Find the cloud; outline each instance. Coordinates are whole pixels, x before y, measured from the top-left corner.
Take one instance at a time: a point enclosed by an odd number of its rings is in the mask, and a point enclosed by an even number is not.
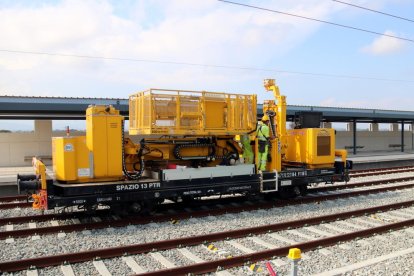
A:
[[[129,1],[96,1],[65,0],[56,2],[44,2],[38,5],[25,5],[25,1],[0,7],[0,31],[2,38],[0,49],[110,57],[132,58],[133,59],[243,66],[269,67],[270,59],[274,60],[286,54],[318,30],[320,23],[303,24],[302,20],[222,3],[211,0],[200,1],[184,0],[157,0],[141,1],[133,4]],[[15,94],[34,95],[44,94],[75,96],[85,96],[85,91],[90,90],[88,96],[111,96],[111,90],[122,83],[124,88],[148,86],[156,86],[160,83],[187,83],[186,88],[198,87],[200,83],[215,80],[226,80],[225,75],[249,75],[242,71],[234,73],[230,71],[199,67],[196,71],[196,67],[138,62],[129,62],[0,52],[0,92],[5,90]],[[270,0],[262,3],[264,7],[277,7],[287,12],[298,13],[323,19],[329,18],[337,9],[332,3],[313,0],[291,1],[280,1]],[[184,78],[178,82],[177,76]]]
[[[190,0],[170,0],[122,1],[102,0],[92,1],[72,0],[29,2],[15,0],[9,5],[0,5],[0,31],[2,35],[0,49],[95,56],[128,58],[142,60],[181,62],[196,64],[210,64],[264,68],[278,68],[286,57],[319,30],[321,24],[302,20],[291,17],[226,4],[213,0],[196,1]],[[220,68],[159,63],[9,53],[0,51],[0,94],[36,96],[91,97],[117,97],[126,98],[130,94],[153,87],[162,88],[216,91],[257,94],[259,102],[271,98],[271,94],[263,92],[261,85],[263,78],[275,76],[283,91],[290,91],[287,86],[303,81],[293,75],[264,71],[238,70]],[[261,2],[260,6],[331,21],[337,12],[347,9],[330,1],[308,0],[267,0]],[[304,90],[301,86],[295,94],[289,94],[289,103],[294,104],[294,95],[308,104],[310,98],[301,96]],[[331,100],[324,103],[330,106],[341,103]]]
[[[385,55],[392,54],[400,52],[405,49],[406,42],[396,39],[389,37],[383,36],[379,36],[381,37],[376,38],[372,43],[362,48],[362,51],[369,54],[376,55]],[[399,36],[398,35],[391,31],[385,31],[384,34],[388,35],[397,36]]]

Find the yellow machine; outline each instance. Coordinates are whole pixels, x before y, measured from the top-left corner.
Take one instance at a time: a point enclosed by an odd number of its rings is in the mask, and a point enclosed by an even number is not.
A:
[[[287,141],[288,145],[286,152],[286,161],[302,164],[306,164],[308,168],[316,168],[320,167],[333,166],[335,159],[335,137],[333,129],[317,128],[306,128],[302,129],[296,129],[288,131]]]
[[[243,194],[276,193],[294,195],[303,194],[309,183],[347,181],[350,164],[346,159],[346,150],[335,150],[335,134],[333,129],[319,128],[320,119],[316,119],[316,127],[306,127],[305,123],[291,130],[286,130],[286,97],[281,95],[273,79],[264,81],[265,90],[273,92],[274,99],[265,101],[263,105],[263,114],[269,118],[270,137],[261,136],[261,148],[268,148],[268,156],[261,150],[261,168],[267,160],[265,170],[258,170],[259,140],[256,130],[257,122],[257,95],[246,95],[206,92],[153,89],[131,95],[129,99],[129,138],[124,138],[124,117],[112,106],[89,106],[86,112],[86,135],[81,137],[53,137],[53,164],[55,179],[47,178],[44,164],[34,159],[37,175],[18,178],[20,190],[32,189],[35,208],[42,210],[76,205],[91,211],[101,204],[126,207],[137,212],[144,208],[149,208],[167,199],[192,198],[206,196],[238,193]],[[245,154],[251,162],[243,162],[240,157]],[[340,156],[342,161],[336,161],[335,156]],[[235,136],[243,138],[241,143]]]
[[[256,127],[257,104],[255,95],[244,95],[206,92],[151,89],[130,96],[130,134],[145,138],[138,145],[130,139],[123,139],[123,116],[111,106],[90,106],[86,112],[86,137],[63,137],[53,138],[53,162],[56,179],[60,181],[73,182],[110,181],[128,178],[136,179],[145,173],[145,166],[155,170],[176,166],[215,166],[219,164],[229,164],[230,159],[236,160],[242,151],[234,136],[253,132]],[[309,168],[333,166],[335,159],[335,137],[333,129],[309,128],[286,130],[286,97],[281,95],[273,80],[269,79],[264,82],[266,90],[273,92],[275,100],[264,101],[263,113],[268,115],[270,119],[271,136],[269,141],[271,145],[269,153],[271,157],[267,165],[267,171],[281,171],[286,167],[302,164]],[[163,137],[153,138],[160,135]]]
[[[123,149],[123,131],[122,133],[123,116],[119,115],[119,111],[111,106],[90,106],[86,112],[86,136],[76,137],[53,137],[52,144],[53,166],[56,179],[60,181],[73,182],[107,181],[112,180],[120,180],[124,179],[122,167]]]
[[[267,91],[272,91],[277,102],[270,100],[264,102],[263,109],[263,113],[268,115],[271,118],[270,123],[272,137],[270,139],[272,161],[267,164],[268,170],[275,170],[279,172],[287,168],[301,166],[310,169],[328,167],[333,167],[335,162],[335,157],[340,156],[345,163],[347,151],[339,150],[335,150],[335,133],[334,129],[322,128],[303,128],[286,130],[286,97],[279,94],[279,87],[275,83],[273,79],[265,79],[264,86]]]
[[[152,171],[175,166],[215,166],[219,164],[228,164],[237,160],[242,151],[238,143],[233,139],[236,134],[244,133],[253,131],[256,126],[256,96],[208,92],[182,91],[153,89],[130,96],[130,134],[139,135],[144,138],[138,145],[130,139],[123,139],[123,116],[111,106],[90,106],[87,110],[87,121],[86,136],[80,137],[63,137],[53,138],[53,162],[56,180],[74,183],[79,182],[88,182],[120,180],[126,178],[137,179],[145,173],[151,175],[145,168],[151,168]],[[165,135],[154,139],[155,135]]]

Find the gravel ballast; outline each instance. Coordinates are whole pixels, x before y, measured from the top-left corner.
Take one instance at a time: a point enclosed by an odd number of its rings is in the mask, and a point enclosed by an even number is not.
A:
[[[112,232],[105,229],[97,230],[92,230],[90,235],[86,235],[81,232],[66,233],[65,237],[59,239],[56,233],[32,242],[31,237],[16,239],[14,243],[6,244],[4,240],[0,241],[1,251],[0,260],[4,261],[95,249],[100,248],[142,243],[190,236],[257,226],[298,219],[372,207],[385,204],[389,204],[413,199],[414,188],[340,200],[290,206],[283,208],[276,208],[215,217],[184,220],[174,225],[169,222],[143,225],[136,225],[134,229],[126,227],[116,228]],[[329,256],[322,255],[316,251],[306,253],[312,258],[301,261],[300,274],[307,275],[335,268],[359,261],[358,256],[377,256],[406,248],[414,245],[414,235],[406,233],[403,237],[386,234],[387,242],[379,242],[375,237],[366,239],[369,243],[373,238],[372,247],[376,249],[372,252],[370,248],[366,248],[355,242],[348,243],[353,249],[348,252],[336,246],[329,247],[328,250],[340,253]],[[159,264],[148,254],[133,256],[137,263],[148,270],[162,269],[163,267]],[[108,260],[104,261],[110,271],[115,275],[125,273],[131,273],[131,269],[125,265],[119,265],[123,261],[119,259],[114,261]],[[98,275],[91,261],[84,264],[76,264],[72,265],[76,275]],[[188,248],[193,253],[206,260],[223,258],[217,254],[208,251],[202,245]],[[162,255],[180,265],[192,263],[183,256],[174,250],[161,251]],[[246,239],[236,240],[246,247],[263,250],[267,249]],[[217,242],[217,246],[226,250],[231,254],[241,254],[238,250],[223,242]],[[3,210],[0,216],[16,216],[31,209],[20,209],[18,214],[12,212],[15,210]],[[373,180],[388,176],[390,178],[409,176],[413,174],[404,173],[397,175],[391,175],[376,176]],[[284,275],[291,266],[287,265],[279,268],[278,272]],[[235,268],[233,273],[237,272],[250,273],[245,267]],[[284,236],[298,240],[304,240],[285,231]],[[264,236],[260,238],[279,246],[277,241]],[[318,236],[305,230],[303,233],[310,236]],[[400,266],[402,273],[397,275],[406,275],[404,268]],[[359,178],[353,182],[361,182],[363,178]],[[50,268],[38,272],[46,273]],[[325,232],[332,232],[331,230],[324,228]],[[365,177],[366,182],[371,177]],[[347,228],[342,225],[337,227]],[[382,264],[378,264],[378,270]]]

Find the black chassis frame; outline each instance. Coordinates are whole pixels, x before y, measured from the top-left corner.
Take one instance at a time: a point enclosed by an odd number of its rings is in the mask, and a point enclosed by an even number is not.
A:
[[[47,205],[48,209],[52,209],[56,207],[65,207],[82,205],[87,206],[92,206],[97,204],[112,205],[139,202],[152,202],[163,199],[183,197],[187,196],[192,197],[198,197],[225,194],[233,194],[242,193],[257,194],[270,189],[275,186],[268,182],[263,182],[263,187],[261,187],[261,178],[265,180],[275,178],[275,172],[263,172],[263,175],[258,174],[227,177],[177,180],[171,181],[155,180],[125,181],[98,183],[72,184],[62,184],[50,179],[47,182]],[[344,172],[343,167],[338,168],[337,165],[333,168],[307,170],[302,169],[283,171],[278,174],[278,190],[285,189],[290,186],[306,186],[312,183],[331,183],[339,181],[346,181],[347,176]]]
[[[260,193],[260,175],[254,174],[252,175],[246,175],[230,177],[208,178],[185,180],[165,181],[159,180],[137,181],[124,181],[108,183],[74,184],[62,184],[52,181],[48,181],[47,186],[48,210],[57,207],[61,207],[81,205],[90,206],[98,204],[112,205],[133,202],[149,202],[160,199],[175,198],[188,196],[193,197],[197,197],[221,194],[246,193]]]

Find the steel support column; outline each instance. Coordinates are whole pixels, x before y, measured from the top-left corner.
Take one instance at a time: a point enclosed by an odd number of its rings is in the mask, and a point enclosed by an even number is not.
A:
[[[352,128],[353,134],[353,154],[356,155],[357,153],[357,143],[356,130],[357,126],[356,119],[353,119],[353,130]]]
[[[404,152],[404,120],[402,120],[401,125],[401,152]]]

